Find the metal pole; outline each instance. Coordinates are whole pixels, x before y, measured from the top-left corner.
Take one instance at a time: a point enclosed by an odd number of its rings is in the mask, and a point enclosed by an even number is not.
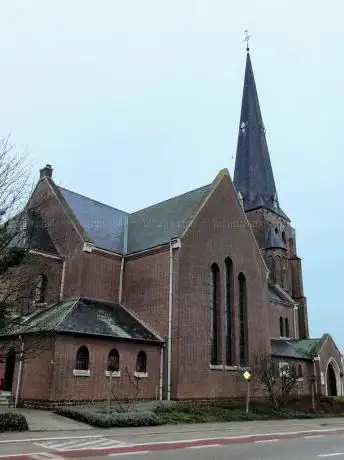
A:
[[[250,393],[250,382],[251,381],[247,380],[247,387],[246,404],[246,413],[249,413],[249,409]]]

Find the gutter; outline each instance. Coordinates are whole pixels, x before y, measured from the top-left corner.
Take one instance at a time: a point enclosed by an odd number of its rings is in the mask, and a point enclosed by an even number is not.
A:
[[[181,248],[181,242],[179,238],[174,238],[170,240],[169,249],[169,291],[168,314],[168,353],[167,384],[167,400],[171,400],[171,384],[172,362],[172,323],[173,301],[173,249],[177,249]]]

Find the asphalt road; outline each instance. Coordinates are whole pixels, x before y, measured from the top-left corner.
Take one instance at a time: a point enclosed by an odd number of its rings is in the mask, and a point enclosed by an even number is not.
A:
[[[207,446],[165,451],[159,451],[152,453],[129,454],[122,455],[116,453],[114,458],[121,458],[131,460],[174,460],[180,458],[184,460],[321,460],[332,459],[344,460],[344,434],[335,435],[320,437],[266,441],[244,444],[239,444],[220,446]],[[104,457],[93,457],[94,460],[98,460],[106,458],[109,460],[109,456]],[[77,458],[84,459],[82,456]]]
[[[198,459],[255,460],[261,459],[298,460],[318,459],[336,457],[344,459],[344,419],[295,420],[270,422],[248,422],[225,424],[208,424],[131,428],[101,430],[96,428],[90,431],[5,433],[0,435],[0,460],[25,460],[98,459],[113,457],[175,460],[179,456],[188,460]]]

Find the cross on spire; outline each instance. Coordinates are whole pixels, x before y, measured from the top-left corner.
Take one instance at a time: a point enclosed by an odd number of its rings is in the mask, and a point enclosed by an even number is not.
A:
[[[245,32],[245,37],[243,41],[244,42],[246,42],[246,49],[248,53],[249,51],[249,41],[251,38],[253,36],[248,34],[248,30],[243,31]]]

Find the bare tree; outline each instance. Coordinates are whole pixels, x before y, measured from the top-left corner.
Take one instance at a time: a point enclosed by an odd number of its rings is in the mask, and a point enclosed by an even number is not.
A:
[[[26,155],[19,152],[14,145],[10,143],[9,136],[0,140],[0,332],[1,336],[0,349],[0,362],[6,361],[9,346],[21,360],[28,359],[41,351],[40,343],[44,342],[46,334],[39,332],[36,328],[28,326],[25,332],[30,339],[24,339],[23,335],[24,325],[22,315],[29,312],[28,306],[37,303],[39,285],[42,281],[41,273],[45,271],[44,262],[36,263],[35,257],[32,253],[32,244],[42,232],[43,224],[39,214],[39,207],[43,202],[26,210],[26,205],[32,191],[31,172]]]
[[[300,387],[300,377],[297,365],[289,360],[284,360],[282,361],[269,355],[265,356],[258,356],[254,359],[251,367],[253,379],[268,392],[269,397],[273,407],[277,408],[287,403],[292,394]]]

